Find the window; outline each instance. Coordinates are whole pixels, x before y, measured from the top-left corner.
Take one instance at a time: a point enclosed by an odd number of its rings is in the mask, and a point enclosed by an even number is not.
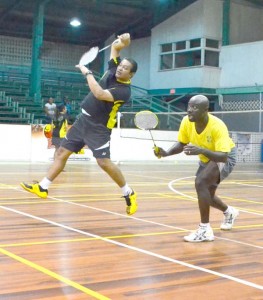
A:
[[[190,40],[190,48],[202,47],[201,46],[201,39],[200,38],[198,39],[194,39]]]
[[[168,43],[170,44],[162,44],[161,47],[161,52],[163,53],[167,52],[171,52],[172,50],[172,43]]]
[[[218,49],[219,47],[219,41],[217,40],[210,39],[206,39],[206,47],[210,48],[214,48]]]
[[[219,67],[219,52],[215,51],[213,51],[205,50],[205,60],[204,64],[207,66]]]
[[[174,68],[173,65],[173,54],[168,54],[164,55],[161,55],[160,68],[162,70],[172,69]]]
[[[176,50],[182,50],[186,49],[186,41],[179,41],[181,42],[176,42]]]
[[[201,50],[197,50],[199,51],[193,51],[178,53],[175,56],[175,66],[176,68],[189,67],[201,65]]]
[[[171,70],[175,68],[183,68],[199,66],[204,66],[219,67],[219,57],[220,41],[215,39],[207,38],[196,38],[191,40],[183,41],[179,41],[172,43],[166,43],[161,45],[160,50],[160,59],[159,70]]]

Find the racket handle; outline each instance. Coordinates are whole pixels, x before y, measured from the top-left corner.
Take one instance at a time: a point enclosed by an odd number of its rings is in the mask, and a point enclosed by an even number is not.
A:
[[[99,52],[101,52],[105,50],[110,47],[111,47],[111,43],[110,45],[108,45],[105,47],[99,50]]]
[[[154,144],[154,148],[153,146],[154,151],[157,156],[158,159],[162,158],[161,157],[159,153],[160,151],[159,147]]]
[[[111,44],[110,44],[105,47],[99,50],[98,52],[101,52],[107,49],[113,45]],[[118,42],[118,39],[114,41],[113,44]]]

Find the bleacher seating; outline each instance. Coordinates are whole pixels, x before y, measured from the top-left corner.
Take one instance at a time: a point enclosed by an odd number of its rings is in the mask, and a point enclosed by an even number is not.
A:
[[[18,102],[12,101],[11,97],[5,95],[5,92],[1,91],[0,92],[0,123],[5,123],[26,124],[30,124],[33,120],[34,116],[29,113],[25,112],[27,111],[19,106]]]
[[[84,77],[78,72],[71,72],[43,69],[41,83],[41,95],[42,99],[37,101],[29,96],[30,86],[30,67],[8,66],[0,65],[0,91],[4,92],[7,103],[3,109],[0,108],[0,122],[15,122],[17,117],[20,123],[25,122],[39,124],[45,122],[44,105],[50,96],[54,99],[56,104],[61,103],[66,96],[69,99],[72,107],[72,114],[73,120],[80,112],[79,104],[88,93],[89,89]],[[166,112],[170,110],[171,105],[161,99],[149,94],[147,90],[132,86],[132,94],[131,101],[126,105],[121,108],[121,111],[129,111],[134,112],[148,109],[157,112]],[[98,79],[101,75],[94,73],[95,77]],[[8,106],[13,107],[13,110],[9,110]]]
[[[27,123],[26,119],[31,123],[39,124],[45,121],[44,105],[48,98],[52,96],[55,100],[55,103],[61,103],[64,97],[66,97],[70,100],[72,108],[72,119],[79,113],[79,104],[87,94],[89,90],[83,78],[79,72],[69,72],[53,70],[42,70],[41,91],[42,100],[37,102],[29,96],[30,84],[30,71],[29,67],[9,66],[0,65],[0,90],[2,94],[1,99],[5,102],[5,106],[0,107],[0,123],[10,122]],[[6,112],[10,112],[5,115],[3,114]]]

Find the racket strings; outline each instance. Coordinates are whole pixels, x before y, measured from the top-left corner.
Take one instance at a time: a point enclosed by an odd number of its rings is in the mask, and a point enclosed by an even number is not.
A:
[[[158,124],[158,119],[154,113],[150,113],[142,112],[144,113],[139,113],[136,115],[134,120],[135,122],[136,127],[137,127],[144,130],[150,130],[155,128]]]
[[[97,47],[92,47],[90,50],[83,54],[81,58],[80,57],[79,65],[86,65],[93,61],[97,56],[99,51],[99,48]]]

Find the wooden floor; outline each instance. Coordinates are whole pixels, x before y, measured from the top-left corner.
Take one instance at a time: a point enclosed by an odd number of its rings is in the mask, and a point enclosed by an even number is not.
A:
[[[22,190],[19,186],[20,181],[40,180],[45,174],[49,164],[11,163],[0,163],[0,170],[0,296],[0,300],[60,300],[64,299],[77,300],[88,299],[177,300],[186,299],[203,300],[256,300],[263,299],[263,164],[253,165],[238,165],[230,177],[223,182],[218,191],[218,195],[227,203],[240,209],[240,215],[232,231],[224,232],[219,229],[223,214],[216,210],[211,210],[211,222],[216,238],[214,242],[194,244],[183,242],[183,236],[191,230],[196,229],[199,222],[199,215],[193,181],[196,168],[195,164],[124,164],[120,165],[129,183],[138,193],[139,211],[132,217],[126,216],[124,202],[118,187],[92,162],[75,163],[70,162],[50,188],[48,200],[40,199]]]

